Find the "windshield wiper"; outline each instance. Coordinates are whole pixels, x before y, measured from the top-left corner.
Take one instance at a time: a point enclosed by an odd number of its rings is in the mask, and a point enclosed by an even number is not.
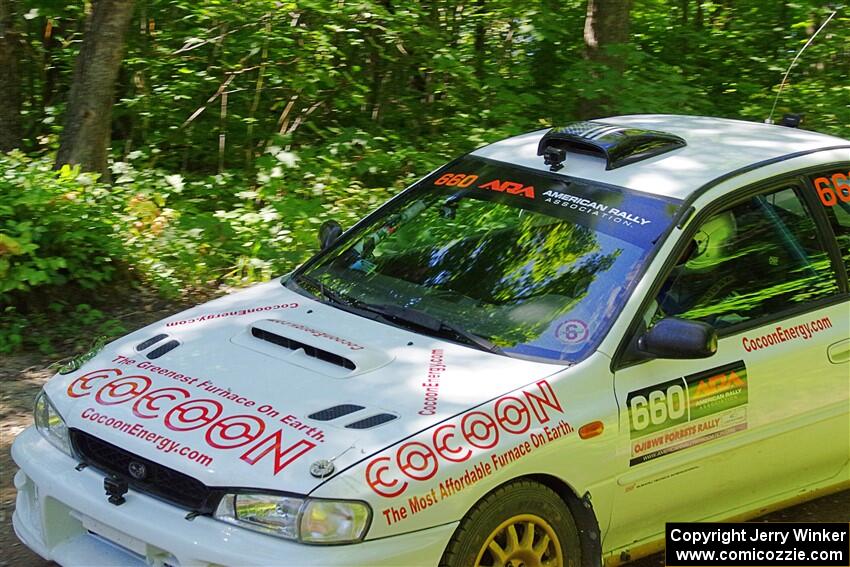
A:
[[[503,350],[489,340],[470,332],[465,329],[420,310],[388,304],[360,304],[359,308],[368,310],[380,315],[385,318],[393,321],[407,323],[430,331],[438,336],[459,338],[464,343],[485,351],[497,354],[505,354]]]
[[[451,323],[419,310],[388,304],[372,304],[341,294],[326,286],[320,281],[310,276],[300,274],[294,279],[304,282],[317,289],[321,295],[332,303],[345,310],[374,319],[381,319],[387,322],[402,323],[424,329],[438,336],[458,338],[466,344],[491,353],[500,354],[505,354],[503,350],[486,338],[479,336]],[[368,317],[369,313],[378,317]]]
[[[389,319],[381,311],[374,308],[370,304],[346,295],[340,293],[328,287],[318,279],[303,274],[299,274],[294,278],[299,282],[305,282],[319,291],[320,295],[326,299],[332,304],[346,311],[374,320],[380,319],[386,321]]]
[[[331,288],[327,287],[324,283],[317,279],[303,274],[299,274],[294,278],[298,281],[302,281],[317,289],[321,295],[335,305],[355,311],[372,311],[366,303],[349,296],[340,293]]]

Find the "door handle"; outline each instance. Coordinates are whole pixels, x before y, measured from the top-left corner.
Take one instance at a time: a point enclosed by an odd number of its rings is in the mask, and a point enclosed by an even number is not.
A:
[[[829,346],[827,350],[829,359],[831,363],[836,364],[846,363],[850,358],[850,339],[844,339]]]

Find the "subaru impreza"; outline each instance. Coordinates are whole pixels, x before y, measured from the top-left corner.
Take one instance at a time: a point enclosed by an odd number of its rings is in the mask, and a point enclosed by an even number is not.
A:
[[[662,547],[665,521],[705,521],[747,517],[850,485],[850,293],[850,142],[800,129],[702,117],[644,115],[580,122],[511,138],[471,152],[429,174],[347,230],[330,221],[320,228],[320,252],[289,275],[169,317],[109,344],[80,367],[56,375],[35,400],[35,423],[14,441],[17,498],[13,521],[18,538],[40,555],[64,565],[322,565],[565,566],[618,564]]]

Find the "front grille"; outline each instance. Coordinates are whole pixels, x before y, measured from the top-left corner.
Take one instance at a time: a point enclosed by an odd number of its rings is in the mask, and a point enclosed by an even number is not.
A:
[[[184,474],[134,454],[77,429],[70,429],[70,437],[75,450],[85,463],[107,474],[116,475],[127,480],[130,486],[139,491],[156,497],[189,510],[205,513],[213,511],[221,495],[218,491],[212,490],[196,479]],[[132,462],[143,464],[146,470],[146,476],[140,480],[132,477],[129,473],[129,467]]]

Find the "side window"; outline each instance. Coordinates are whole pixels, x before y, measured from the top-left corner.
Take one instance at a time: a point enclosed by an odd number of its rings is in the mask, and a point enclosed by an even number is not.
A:
[[[812,175],[811,180],[821,202],[826,210],[839,246],[848,274],[850,274],[850,165],[840,169]]]
[[[760,195],[714,215],[704,221],[663,286],[656,300],[658,307],[653,319],[670,316],[704,321],[721,328],[781,312],[800,304],[812,302],[837,293],[837,278],[817,233],[814,221],[794,188],[789,187],[769,194]]]

